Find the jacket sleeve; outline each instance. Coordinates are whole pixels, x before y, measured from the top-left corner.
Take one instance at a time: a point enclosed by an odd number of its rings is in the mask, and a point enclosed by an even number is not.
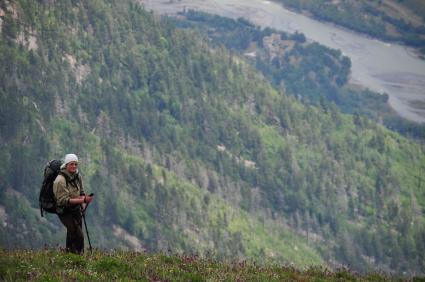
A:
[[[69,205],[70,193],[67,187],[64,177],[59,175],[54,182],[53,186],[53,190],[57,206],[61,206],[65,207]]]

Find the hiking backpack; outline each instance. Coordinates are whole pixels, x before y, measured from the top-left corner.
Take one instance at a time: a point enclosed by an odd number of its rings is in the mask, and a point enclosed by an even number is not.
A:
[[[56,208],[56,204],[55,197],[53,191],[53,183],[60,171],[60,168],[62,164],[62,160],[50,160],[46,165],[44,171],[44,177],[39,196],[39,203],[41,215],[43,218],[43,211],[50,213],[57,213]]]

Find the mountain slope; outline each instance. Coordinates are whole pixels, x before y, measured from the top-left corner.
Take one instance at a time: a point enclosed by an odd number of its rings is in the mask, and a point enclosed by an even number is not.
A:
[[[37,195],[44,163],[72,151],[79,155],[86,190],[96,192],[96,197],[87,216],[92,239],[96,246],[108,248],[128,248],[206,254],[219,258],[245,257],[259,261],[293,262],[298,266],[341,263],[363,270],[373,267],[420,274],[424,261],[424,196],[419,180],[425,159],[422,147],[361,117],[342,115],[334,105],[311,106],[276,91],[241,58],[219,47],[213,48],[195,32],[178,30],[165,20],[159,20],[130,1],[62,1],[43,3],[22,0],[17,2],[3,2],[1,8],[0,74],[1,78],[0,128],[2,164],[0,168],[1,246],[10,248],[41,247],[44,243],[53,244],[64,241],[63,229],[53,215],[41,220],[37,208]]]
[[[277,88],[284,88],[286,93],[317,104],[335,103],[342,112],[346,113],[363,115],[384,125],[391,130],[396,131],[406,136],[421,140],[425,138],[425,125],[407,121],[392,110],[388,102],[388,96],[362,89],[357,86],[350,85],[349,80],[351,69],[351,61],[338,50],[328,48],[315,42],[308,42],[304,35],[298,32],[291,34],[269,28],[262,29],[242,18],[232,19],[193,10],[189,10],[182,13],[175,19],[176,25],[182,28],[196,28],[214,44],[223,45],[245,57]]]

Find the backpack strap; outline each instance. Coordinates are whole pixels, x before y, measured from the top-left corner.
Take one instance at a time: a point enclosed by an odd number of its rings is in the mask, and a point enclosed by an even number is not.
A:
[[[81,184],[81,178],[79,174],[77,174],[77,177],[73,180],[72,181],[68,178],[70,177],[64,173],[60,171],[59,174],[60,175],[62,175],[65,179],[66,182],[66,186],[68,186],[68,183],[72,182],[73,183],[78,182],[80,188],[82,188],[81,186],[82,182]]]
[[[59,171],[58,175],[59,175],[63,176],[66,182],[66,186],[68,187],[68,184],[70,180],[69,179],[68,175],[67,175],[64,173],[60,171]]]

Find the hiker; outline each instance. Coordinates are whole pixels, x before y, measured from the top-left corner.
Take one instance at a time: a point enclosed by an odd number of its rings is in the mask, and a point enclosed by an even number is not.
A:
[[[57,213],[60,220],[67,230],[66,241],[66,251],[78,254],[82,254],[84,251],[84,237],[82,229],[82,212],[86,204],[90,203],[93,199],[93,197],[84,194],[84,192],[81,178],[78,172],[78,157],[74,154],[67,154],[64,159],[61,169],[53,184],[53,191],[57,205]]]

